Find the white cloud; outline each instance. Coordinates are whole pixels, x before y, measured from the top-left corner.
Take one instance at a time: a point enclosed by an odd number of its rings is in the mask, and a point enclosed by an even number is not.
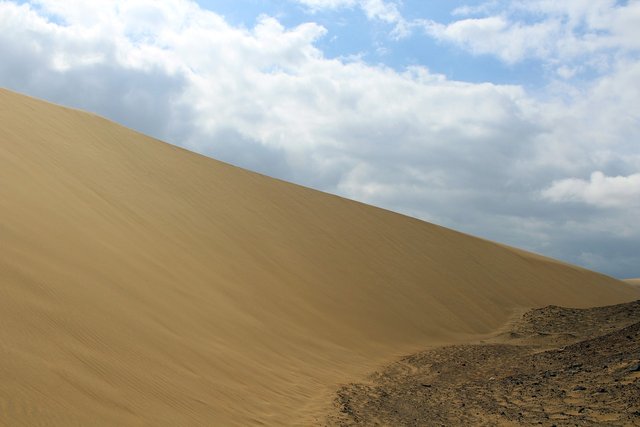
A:
[[[406,20],[400,10],[399,2],[380,0],[290,0],[304,5],[313,11],[359,7],[372,20],[377,20],[395,25],[392,34],[396,39],[409,36],[415,28],[423,28],[427,34],[439,40],[451,43],[476,55],[493,55],[510,65],[529,59],[543,60],[554,73],[564,79],[570,79],[588,71],[605,72],[612,61],[622,53],[636,52],[640,51],[640,1],[621,3],[614,0],[569,0],[560,2],[552,0],[503,1],[491,0],[471,6],[465,5],[454,9],[450,15],[463,18],[447,23],[441,23],[427,19]]]
[[[290,0],[306,6],[311,10],[315,12],[325,9],[333,9],[359,7],[370,20],[378,20],[394,26],[394,29],[391,34],[396,38],[406,37],[410,32],[411,24],[406,21],[403,17],[396,2],[381,0]]]
[[[613,177],[605,176],[602,172],[598,171],[591,174],[590,180],[571,178],[554,181],[550,187],[543,191],[543,196],[551,200],[558,202],[573,201],[582,202],[603,207],[616,207],[627,208],[640,206],[640,173],[633,174],[628,176],[617,176]]]
[[[528,59],[544,60],[564,78],[573,77],[577,71],[591,71],[603,72],[617,55],[640,51],[640,2],[634,1],[620,3],[613,0],[569,0],[560,2],[549,0],[530,0],[506,2],[489,1],[473,7],[462,7],[454,10],[454,16],[465,17],[446,24],[430,21],[421,21],[426,33],[439,40],[449,42],[477,55],[494,55],[506,63],[513,64]]]
[[[403,19],[398,9],[398,7],[395,3],[387,2],[380,0],[361,0],[360,5],[370,19],[378,19],[390,23],[400,23]]]
[[[334,9],[346,7],[352,7],[358,4],[358,0],[293,0],[314,10],[329,9]]]
[[[482,3],[471,6],[472,5],[466,5],[460,6],[454,9],[451,13],[452,16],[467,16],[480,15],[489,13],[493,10],[498,6],[498,0],[493,0],[486,2]]]
[[[554,201],[568,198],[563,179],[602,170],[606,189],[612,187],[611,179],[635,177],[640,168],[637,142],[640,137],[640,62],[620,51],[601,77],[579,88],[565,84],[538,96],[518,86],[456,82],[420,66],[398,71],[357,61],[346,62],[326,58],[315,44],[327,31],[315,22],[287,28],[274,17],[262,16],[252,28],[234,27],[217,14],[203,10],[188,0],[113,0],[96,2],[40,0],[32,6],[0,1],[0,85],[102,114],[129,126],[185,147],[278,177],[400,211],[463,230],[535,250],[561,248],[555,255],[578,263],[582,252],[598,254],[598,247],[579,236],[591,236],[609,249],[640,241],[640,231],[634,224],[640,214],[637,204],[623,204],[623,195],[608,199],[608,220],[604,220],[589,201],[580,211]],[[495,51],[515,62],[531,53],[534,36],[528,26],[510,48],[497,37],[517,28],[509,18],[466,18],[441,29],[451,37],[495,41]],[[371,16],[384,20],[387,2],[356,2],[353,7],[370,7]],[[633,262],[627,260],[620,270],[610,263],[610,271],[630,271]],[[399,19],[390,8],[389,22]],[[482,43],[466,48],[484,50]],[[559,20],[558,33],[567,32]],[[540,199],[542,189],[552,192]]]
[[[520,61],[527,56],[548,56],[549,43],[556,37],[560,26],[558,21],[547,21],[529,25],[515,24],[508,21],[504,16],[493,16],[484,18],[472,18],[456,21],[447,25],[426,22],[425,27],[430,34],[437,38],[455,43],[475,54],[494,54],[507,63],[512,64]]]

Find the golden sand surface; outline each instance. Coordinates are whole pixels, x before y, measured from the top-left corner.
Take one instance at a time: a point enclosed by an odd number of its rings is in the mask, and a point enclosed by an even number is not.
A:
[[[520,309],[551,304],[580,307],[620,303],[638,298],[639,289],[610,277],[460,233],[402,215],[256,174],[147,137],[97,116],[0,90],[0,401],[0,425],[123,425],[284,425],[317,423],[339,385],[359,378],[397,357],[432,345],[466,342],[497,329]]]

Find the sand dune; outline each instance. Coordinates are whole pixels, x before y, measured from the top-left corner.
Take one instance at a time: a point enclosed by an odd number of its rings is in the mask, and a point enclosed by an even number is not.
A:
[[[640,278],[635,278],[637,279],[626,279],[624,280],[625,282],[636,286],[640,286]]]
[[[0,90],[0,425],[225,425],[313,423],[330,401],[339,384],[353,381],[398,356],[432,345],[468,341],[498,328],[517,310],[551,304],[578,307],[619,303],[638,298],[639,289],[605,276],[386,211],[248,172],[158,141],[92,115]]]

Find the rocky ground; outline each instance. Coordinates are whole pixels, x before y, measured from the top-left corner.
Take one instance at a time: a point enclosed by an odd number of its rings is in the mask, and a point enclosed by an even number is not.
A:
[[[408,356],[370,377],[367,383],[345,385],[337,392],[335,412],[328,417],[326,424],[342,426],[369,425],[447,426],[454,425],[538,425],[553,426],[616,425],[640,425],[640,300],[632,303],[589,309],[570,309],[553,306],[529,311],[492,339],[476,344],[443,347]]]

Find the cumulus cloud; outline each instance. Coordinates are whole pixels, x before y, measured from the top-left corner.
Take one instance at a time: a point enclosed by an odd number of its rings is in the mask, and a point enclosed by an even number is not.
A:
[[[293,0],[314,10],[329,9],[335,9],[345,7],[352,7],[358,4],[358,0]]]
[[[482,18],[470,18],[456,21],[449,24],[442,24],[431,22],[425,24],[428,33],[439,39],[455,43],[477,55],[482,54],[494,54],[507,63],[514,64],[529,56],[545,57],[550,54],[551,43],[557,35],[560,26],[559,22],[550,20],[527,25],[510,22],[505,16],[491,16]]]
[[[319,10],[358,7],[364,12],[368,19],[373,20],[378,20],[393,25],[394,28],[391,34],[396,38],[406,37],[410,33],[412,25],[407,21],[403,17],[396,2],[381,0],[290,0],[304,5],[314,12]]]
[[[162,139],[229,162],[271,175],[427,219],[455,228],[621,275],[631,274],[636,256],[601,266],[597,258],[613,248],[631,248],[640,238],[636,222],[640,214],[638,204],[624,204],[622,193],[609,199],[607,219],[585,195],[599,184],[610,194],[618,176],[627,180],[639,174],[640,100],[640,64],[635,57],[618,48],[615,61],[609,61],[606,73],[581,86],[563,85],[537,96],[518,86],[454,81],[418,65],[399,71],[380,65],[326,58],[316,44],[328,31],[312,21],[287,28],[274,17],[262,16],[250,28],[233,26],[221,16],[186,0],[106,0],[97,2],[36,0],[23,4],[0,0],[0,85],[95,112]],[[513,30],[513,17],[468,17],[442,28],[464,41],[476,30],[479,41]],[[308,7],[364,7],[374,19],[402,22],[393,1],[307,1]],[[526,29],[506,58],[516,61],[534,51],[530,29]],[[616,3],[607,8],[611,35],[636,30],[616,13],[621,6]],[[603,185],[591,181],[566,184],[567,177],[585,177],[594,170],[602,171]],[[495,38],[496,52],[507,52],[510,47]],[[584,203],[557,203],[572,197]],[[481,43],[472,49],[485,49]]]
[[[618,2],[611,0],[572,0],[559,2],[548,0],[534,0],[523,2],[518,1],[508,2],[489,1],[473,7],[463,7],[456,9],[454,15],[463,18],[446,24],[426,20],[422,20],[422,26],[428,34],[439,40],[451,43],[474,54],[494,55],[509,65],[529,59],[543,60],[556,69],[559,76],[566,78],[574,77],[578,71],[606,71],[613,58],[622,53],[637,52],[640,47],[640,1]],[[578,61],[580,66],[570,66]]]
[[[597,206],[606,207],[621,207],[626,208],[640,205],[640,173],[627,176],[619,176],[611,177],[605,176],[601,171],[597,171],[591,174],[590,180],[586,180],[575,178],[571,178],[554,181],[551,186],[542,192],[543,196],[555,202],[572,201],[583,202]]]

